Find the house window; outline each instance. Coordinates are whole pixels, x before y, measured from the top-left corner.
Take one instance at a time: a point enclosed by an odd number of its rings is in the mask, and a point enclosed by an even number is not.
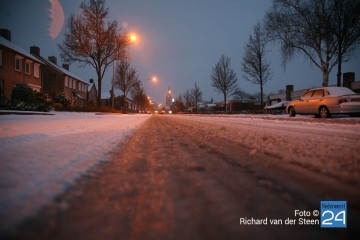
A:
[[[0,50],[0,66],[4,65],[2,63],[2,50]]]
[[[31,63],[33,62],[29,61],[25,61],[25,72],[26,74],[31,75]]]
[[[76,82],[77,81],[73,80],[73,84],[72,88],[76,90]]]
[[[34,77],[39,78],[40,74],[40,65],[36,63],[34,65]]]
[[[65,78],[65,87],[68,87],[69,85],[69,78],[67,75]]]
[[[15,59],[15,71],[21,72],[22,70],[22,57],[18,56],[16,56]]]

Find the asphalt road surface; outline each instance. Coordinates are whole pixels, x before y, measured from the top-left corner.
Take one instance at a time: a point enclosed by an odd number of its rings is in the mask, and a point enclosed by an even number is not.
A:
[[[9,235],[8,239],[359,239],[360,219],[359,162],[359,136],[348,123],[335,127],[322,123],[310,122],[308,127],[298,128],[294,122],[267,120],[232,119],[224,120],[185,116],[152,116],[126,144],[114,149],[112,161],[92,170],[85,176],[78,180],[77,184],[34,218],[29,220]],[[337,229],[323,229],[316,224],[314,210],[320,210],[320,200],[346,200],[348,209],[347,228]],[[266,220],[268,224],[254,225],[241,223],[241,219]],[[304,211],[311,216],[295,216],[295,210]],[[269,219],[279,219],[283,221],[280,225],[271,224]],[[287,218],[296,220],[294,225],[285,224]],[[347,162],[339,167],[335,161]],[[312,154],[312,149],[323,149]],[[354,144],[355,148],[349,147],[349,143]],[[345,145],[334,144],[339,141]],[[309,225],[303,224],[305,219]]]

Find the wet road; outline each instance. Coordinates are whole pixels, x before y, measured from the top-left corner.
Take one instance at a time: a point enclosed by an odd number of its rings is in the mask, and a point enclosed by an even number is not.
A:
[[[210,124],[193,119],[162,116],[152,116],[125,145],[114,150],[112,162],[100,166],[79,180],[77,184],[36,217],[30,220],[8,238],[19,239],[290,239],[324,239],[353,238],[359,235],[360,194],[357,180],[349,182],[346,178],[340,179],[311,167],[296,164],[292,161],[286,162],[278,151],[262,152],[247,143],[245,132],[232,124]],[[284,223],[279,226],[271,225],[269,219],[284,219],[290,218],[299,220],[299,216],[294,216],[294,210],[319,210],[320,200],[348,200],[348,229],[322,229],[318,226],[296,224],[290,227]],[[268,219],[268,225],[248,225],[240,224],[240,218]],[[254,141],[263,142],[262,127],[248,125],[248,129],[252,129]],[[319,219],[312,216],[307,219]]]

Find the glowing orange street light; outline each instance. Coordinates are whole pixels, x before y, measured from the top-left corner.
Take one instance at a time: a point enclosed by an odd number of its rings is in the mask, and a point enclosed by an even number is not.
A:
[[[131,34],[129,37],[130,41],[133,43],[135,43],[137,40],[137,36],[135,34]]]

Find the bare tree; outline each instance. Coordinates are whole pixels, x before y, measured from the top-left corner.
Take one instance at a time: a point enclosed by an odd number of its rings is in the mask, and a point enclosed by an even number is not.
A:
[[[119,64],[118,62],[115,72],[114,81],[114,86],[119,89],[123,92],[123,103],[124,111],[126,111],[125,107],[126,105],[126,101],[128,93],[138,86],[139,82],[138,77],[138,75],[135,69],[131,67],[129,61],[125,59],[121,59]]]
[[[192,107],[192,103],[193,101],[192,96],[189,90],[188,90],[183,94],[184,102],[184,103],[187,109],[190,109],[188,108]]]
[[[185,108],[185,107],[182,95],[181,94],[175,99],[174,106],[173,104],[174,113],[183,112],[184,112]]]
[[[245,54],[242,60],[242,65],[243,77],[248,81],[252,83],[260,85],[261,100],[261,109],[263,105],[263,88],[267,81],[271,80],[272,74],[271,69],[265,58],[266,49],[265,49],[267,41],[266,34],[259,23],[257,23],[254,28],[254,36],[250,35],[249,40],[245,48]]]
[[[138,105],[140,111],[144,111],[148,106],[147,106],[149,102],[144,89],[141,85],[141,81],[138,81],[134,88],[130,91],[131,96],[133,101]]]
[[[120,33],[117,29],[117,21],[107,22],[106,21],[110,9],[105,7],[105,0],[90,0],[87,2],[82,2],[80,6],[82,11],[77,15],[72,14],[68,20],[66,27],[65,37],[62,43],[57,45],[61,53],[60,56],[67,63],[78,62],[83,66],[89,65],[95,68],[97,74],[98,86],[97,103],[101,106],[102,80],[106,70],[116,59],[119,59],[119,55],[123,55],[127,46],[129,45],[129,40],[125,35]]]
[[[335,37],[334,39],[336,44],[336,54],[338,62],[337,82],[337,86],[341,86],[342,64],[350,59],[351,55],[354,51],[355,47],[360,43],[360,1],[356,0],[332,0],[332,6],[331,10],[332,14],[331,19],[328,26],[331,27],[331,31],[334,33]]]
[[[195,81],[195,85],[194,87],[191,91],[191,95],[194,102],[195,107],[195,111],[198,112],[198,104],[201,100],[202,102],[202,93],[199,87]]]
[[[331,4],[328,4],[333,0],[274,0],[272,7],[266,16],[266,29],[272,39],[277,40],[281,43],[281,47],[284,64],[297,53],[302,53],[317,67],[322,71],[323,78],[322,81],[322,86],[328,86],[329,76],[330,72],[337,63],[336,52],[336,45],[334,42],[334,34],[329,27],[331,24]]]
[[[220,93],[224,94],[223,95],[225,107],[225,113],[227,110],[227,99],[235,93],[238,88],[237,83],[237,79],[238,81],[236,74],[232,68],[231,67],[231,60],[230,58],[223,55],[219,58],[219,60],[213,68],[212,70],[211,79],[211,84],[213,88]]]

